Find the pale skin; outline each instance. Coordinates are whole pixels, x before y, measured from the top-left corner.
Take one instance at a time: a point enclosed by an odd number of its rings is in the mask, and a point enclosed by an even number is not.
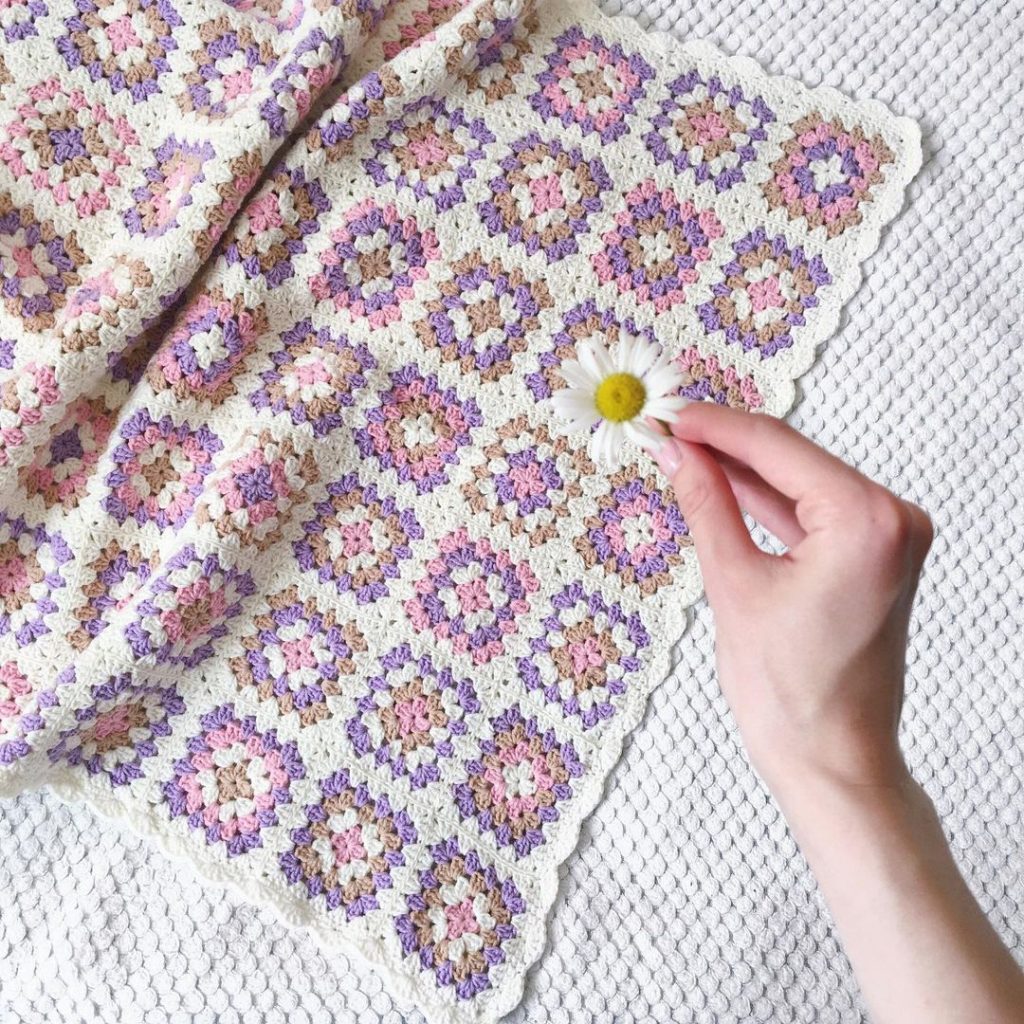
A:
[[[656,453],[690,528],[715,621],[718,677],[754,766],[774,794],[821,888],[875,1024],[1024,1024],[1024,975],[987,920],[958,871],[932,803],[908,771],[898,741],[908,628],[918,578],[932,539],[931,521],[922,509],[898,498],[774,418],[698,403],[683,409],[671,426],[673,436]],[[745,510],[787,546],[783,555],[768,555],[753,543],[740,511]]]

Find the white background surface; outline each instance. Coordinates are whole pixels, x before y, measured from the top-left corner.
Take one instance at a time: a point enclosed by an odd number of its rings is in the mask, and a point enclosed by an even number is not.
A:
[[[604,1],[609,14],[625,9],[650,27],[711,40],[728,52],[752,56],[769,70],[881,101],[922,124],[926,160],[903,212],[866,268],[866,279],[810,375],[791,421],[835,452],[933,513],[938,534],[923,582],[911,647],[904,744],[916,774],[937,802],[968,880],[1004,938],[1024,961],[1024,466],[1020,434],[1024,380],[1024,75],[1024,0],[793,0],[654,0],[648,3]],[[858,1022],[864,1019],[849,971],[813,883],[774,806],[748,768],[713,677],[710,615],[699,606],[675,674],[660,687],[566,868],[544,958],[530,975],[525,1002],[509,1020],[532,1023]],[[0,1022],[328,1022],[398,1024],[404,1020],[373,975],[337,956],[324,957],[305,934],[289,932],[268,913],[217,890],[204,889],[188,868],[171,862],[130,833],[42,794],[29,794],[0,807]]]

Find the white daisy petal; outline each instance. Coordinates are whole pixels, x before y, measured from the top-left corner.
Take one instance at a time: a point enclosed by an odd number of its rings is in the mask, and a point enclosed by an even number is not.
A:
[[[649,394],[662,395],[672,393],[684,385],[684,376],[673,368],[664,367],[648,374],[645,380]]]
[[[666,368],[672,368],[681,373],[680,365],[677,358],[672,356],[666,351],[662,351],[658,357],[652,364],[650,372],[656,372]]]
[[[592,404],[593,389],[589,388],[582,388],[570,386],[556,390],[551,397],[551,402],[557,406],[567,401],[575,401],[579,398],[590,399]]]
[[[656,364],[659,358],[657,346],[650,344],[637,345],[633,359],[632,372],[643,379]]]
[[[563,390],[566,397],[562,400],[572,408],[590,410],[596,414],[597,410],[594,391],[593,389],[582,389],[571,388]]]
[[[577,358],[580,366],[587,379],[600,380],[603,375],[595,354],[593,349],[589,343],[585,343],[577,347]]]
[[[600,350],[600,355],[602,370],[602,377],[606,377],[616,372],[611,354],[603,345]]]
[[[590,338],[577,350],[582,365],[587,366],[587,362],[585,357],[589,357],[593,362],[598,379],[602,379],[615,371],[615,365],[606,345],[600,338]]]
[[[564,417],[570,415],[570,409],[573,404],[573,396],[579,393],[569,389],[563,389],[554,393],[551,398],[551,404],[554,411],[557,416]]]
[[[681,396],[662,396],[646,404],[643,411],[646,416],[662,419],[671,418],[689,403],[688,399]]]
[[[584,433],[588,433],[595,425],[595,420],[587,418],[561,418],[558,422],[560,431],[567,434]]]
[[[585,388],[595,388],[600,382],[600,378],[592,375],[576,360],[570,360],[560,365],[558,371],[563,378],[570,387]]]
[[[642,420],[637,419],[624,424],[624,432],[627,438],[639,447],[644,448],[658,448],[664,438],[664,434],[650,426]]]
[[[603,421],[598,427],[595,432],[591,434],[590,441],[590,449],[591,455],[596,462],[603,463],[603,449],[604,443],[608,430],[608,425],[607,421]]]
[[[663,366],[671,361],[671,356],[666,348],[659,346],[655,353],[655,357],[652,362],[652,368]]]
[[[589,433],[598,421],[594,419],[572,419],[574,420],[562,421],[563,426],[565,433]]]
[[[608,465],[617,467],[622,464],[623,447],[626,443],[625,423],[611,423],[608,435],[608,451],[605,457]]]
[[[674,377],[680,380],[684,377],[684,370],[676,359],[665,357],[657,361],[648,372],[648,377],[658,379]]]
[[[623,434],[626,440],[634,445],[641,446],[644,444],[644,436],[640,428],[641,421],[637,420],[633,420],[622,423]]]
[[[567,419],[595,422],[601,418],[590,393],[572,389],[566,389],[555,394],[551,399],[557,415]]]
[[[619,437],[621,430],[618,424],[614,424],[608,421],[603,421],[594,435],[592,441],[592,451],[596,460],[607,468],[614,467],[617,463],[617,451],[621,443]]]
[[[615,353],[615,367],[617,372],[635,373],[633,366],[634,362],[635,344],[636,338],[622,331],[619,340]]]

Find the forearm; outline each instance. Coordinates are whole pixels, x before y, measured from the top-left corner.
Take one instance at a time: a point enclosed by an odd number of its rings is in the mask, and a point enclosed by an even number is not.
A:
[[[658,464],[670,482],[697,552],[708,599],[714,611],[719,679],[753,762],[772,787],[828,903],[876,1024],[1024,1024],[1024,976],[985,918],[959,874],[931,803],[909,777],[896,742],[902,702],[910,612],[933,532],[928,514],[869,480],[779,422],[700,401],[685,408],[671,424],[673,439],[657,448]],[[739,503],[787,548],[779,558],[753,545]]]
[[[890,788],[865,790],[812,778],[803,780],[779,799],[795,836],[823,891],[875,1024],[1022,1024],[1024,1020],[1024,976],[980,910],[954,863],[933,806],[921,789],[908,776]]]

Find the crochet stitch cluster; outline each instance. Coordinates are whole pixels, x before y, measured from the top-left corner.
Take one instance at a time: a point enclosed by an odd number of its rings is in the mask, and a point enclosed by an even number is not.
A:
[[[699,44],[678,45],[599,15],[583,0],[284,0],[8,0],[0,10],[0,793],[48,783],[136,827],[333,944],[360,951],[435,1022],[492,1021],[517,1003],[527,968],[540,954],[558,872],[683,628],[685,609],[701,591],[687,529],[665,479],[640,451],[609,475],[553,420],[549,401],[582,340],[638,334],[669,349],[688,397],[781,416],[819,341],[828,335],[919,160],[916,128],[878,108],[775,79]]]

